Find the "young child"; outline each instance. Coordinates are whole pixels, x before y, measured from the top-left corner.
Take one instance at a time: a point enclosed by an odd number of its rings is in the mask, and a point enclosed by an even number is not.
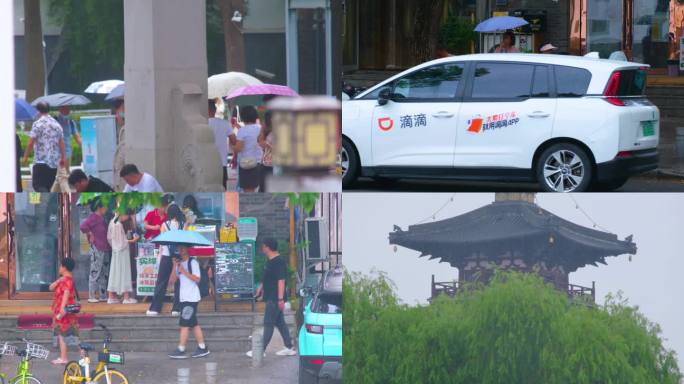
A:
[[[180,254],[180,260],[174,257],[174,270],[180,281],[180,290],[179,294],[180,304],[180,318],[179,322],[180,330],[179,345],[176,351],[169,354],[169,357],[173,359],[184,359],[188,357],[186,354],[186,344],[189,336],[190,328],[198,344],[198,348],[190,357],[197,358],[207,356],[210,352],[205,343],[203,334],[197,320],[197,309],[198,303],[201,299],[199,284],[201,277],[200,264],[194,259],[190,259],[187,246],[178,246],[178,250]]]

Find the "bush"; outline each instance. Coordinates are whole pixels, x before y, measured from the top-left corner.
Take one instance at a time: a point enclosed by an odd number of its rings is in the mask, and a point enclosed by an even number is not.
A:
[[[345,381],[357,383],[559,383],[678,383],[682,377],[673,352],[663,347],[658,326],[652,323],[620,297],[609,297],[604,306],[592,307],[571,304],[567,297],[535,275],[515,273],[499,273],[484,287],[467,285],[456,298],[440,297],[428,306],[409,307],[398,303],[391,281],[381,274],[374,279],[358,275],[346,275],[344,289]]]
[[[458,55],[471,53],[471,45],[477,41],[478,37],[478,33],[474,31],[475,23],[471,21],[467,18],[450,15],[447,20],[441,28],[440,33],[440,42],[451,54]]]

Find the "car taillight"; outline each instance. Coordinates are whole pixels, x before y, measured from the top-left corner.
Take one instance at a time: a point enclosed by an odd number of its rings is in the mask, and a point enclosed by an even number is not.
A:
[[[307,332],[315,334],[322,334],[323,332],[324,327],[321,325],[306,324],[306,328]]]
[[[633,152],[631,151],[619,151],[616,157],[619,158],[624,158],[631,157],[633,156]]]
[[[603,99],[612,104],[618,106],[625,106],[624,102],[618,98],[617,99],[619,85],[621,77],[621,73],[618,71],[613,72],[610,78],[604,91],[603,96],[607,96]]]
[[[322,359],[312,359],[308,361],[314,365],[322,365],[326,362]]]

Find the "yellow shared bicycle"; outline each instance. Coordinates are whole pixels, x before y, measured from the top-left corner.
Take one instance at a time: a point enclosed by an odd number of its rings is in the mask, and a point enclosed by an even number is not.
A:
[[[71,361],[66,365],[63,378],[63,384],[128,384],[129,382],[126,376],[121,372],[113,368],[109,368],[109,364],[124,364],[124,353],[111,351],[109,348],[112,338],[111,332],[102,324],[97,324],[105,333],[105,338],[102,351],[98,353],[98,363],[94,371],[91,372],[91,360],[89,356],[89,352],[94,350],[93,346],[83,343],[79,345],[81,358],[77,361]]]

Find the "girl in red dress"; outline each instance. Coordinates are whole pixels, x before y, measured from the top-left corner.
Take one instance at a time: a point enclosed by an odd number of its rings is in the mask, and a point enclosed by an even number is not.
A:
[[[67,343],[66,338],[78,338],[78,324],[75,314],[67,314],[64,309],[67,305],[75,303],[75,287],[72,274],[75,264],[74,260],[70,258],[66,258],[61,261],[59,272],[61,277],[50,285],[50,290],[55,292],[52,306],[53,318],[53,335],[59,340],[60,353],[60,357],[51,362],[56,365],[63,365],[67,363]]]

